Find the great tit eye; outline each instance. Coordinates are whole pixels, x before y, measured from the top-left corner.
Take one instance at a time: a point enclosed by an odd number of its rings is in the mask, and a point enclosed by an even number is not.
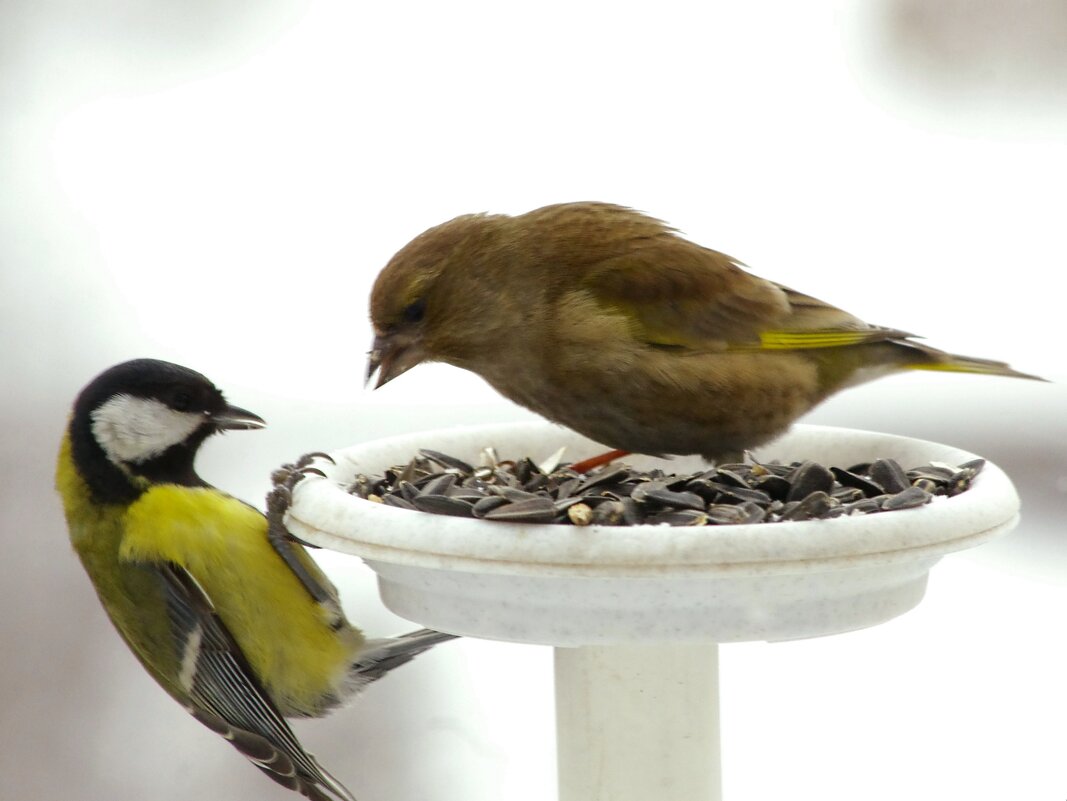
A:
[[[175,410],[181,412],[185,412],[190,410],[192,405],[192,398],[189,393],[182,391],[178,391],[172,397],[169,405]]]
[[[403,321],[407,323],[418,323],[423,319],[426,307],[426,302],[423,298],[419,298],[404,308],[402,315]]]

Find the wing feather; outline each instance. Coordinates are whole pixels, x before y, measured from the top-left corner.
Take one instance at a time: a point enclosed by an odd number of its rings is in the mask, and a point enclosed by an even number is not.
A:
[[[156,566],[163,581],[169,617],[183,667],[182,680],[191,704],[190,712],[200,721],[230,741],[237,749],[276,781],[315,799],[330,799],[318,787],[326,788],[337,800],[354,801],[352,795],[305,751],[277,707],[259,682],[238,645],[214,609],[210,599],[192,576],[180,566],[169,563]]]
[[[726,255],[665,235],[629,253],[603,261],[593,269],[583,287],[602,306],[624,314],[631,321],[635,336],[652,345],[709,350],[798,350],[845,346],[906,338],[911,335],[899,330],[872,326],[845,311],[817,299],[745,272],[740,263]]]
[[[584,286],[601,305],[624,312],[638,327],[640,336],[657,345],[722,348],[729,343],[758,344],[760,332],[784,320],[791,310],[782,288],[746,272],[729,256],[692,244],[673,235],[665,235],[651,240],[625,254],[604,260],[591,269]]]

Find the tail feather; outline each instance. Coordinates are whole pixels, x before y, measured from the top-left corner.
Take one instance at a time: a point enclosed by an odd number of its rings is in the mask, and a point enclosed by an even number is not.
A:
[[[905,362],[904,367],[907,369],[992,375],[1042,381],[1048,380],[1039,376],[1018,371],[1005,362],[953,354],[913,342],[909,340],[898,343],[923,357],[919,360]]]
[[[455,639],[457,635],[448,634],[428,629],[419,629],[400,636],[368,641],[366,647],[353,666],[354,672],[360,676],[364,683],[376,680],[395,668],[408,662],[416,656],[442,642]]]

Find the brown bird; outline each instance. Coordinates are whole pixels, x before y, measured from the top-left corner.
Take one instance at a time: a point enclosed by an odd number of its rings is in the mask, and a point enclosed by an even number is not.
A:
[[[377,388],[425,360],[445,362],[477,373],[507,398],[614,449],[651,454],[699,454],[713,461],[731,458],[780,434],[799,416],[843,388],[907,368],[1034,378],[998,362],[955,355],[918,343],[907,332],[868,324],[837,307],[746,272],[735,259],[687,240],[664,223],[627,208],[604,203],[584,202],[552,205],[517,216],[481,214],[464,215],[425,231],[400,250],[380,273],[373,288],[370,308],[375,334],[367,378],[379,371]]]

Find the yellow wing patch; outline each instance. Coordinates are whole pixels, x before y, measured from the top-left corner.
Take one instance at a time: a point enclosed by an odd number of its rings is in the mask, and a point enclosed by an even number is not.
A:
[[[824,330],[790,331],[767,331],[760,334],[759,350],[798,350],[842,347],[863,344],[874,341],[883,341],[901,336],[901,332],[889,331],[881,329],[868,329],[846,330],[825,329]]]

